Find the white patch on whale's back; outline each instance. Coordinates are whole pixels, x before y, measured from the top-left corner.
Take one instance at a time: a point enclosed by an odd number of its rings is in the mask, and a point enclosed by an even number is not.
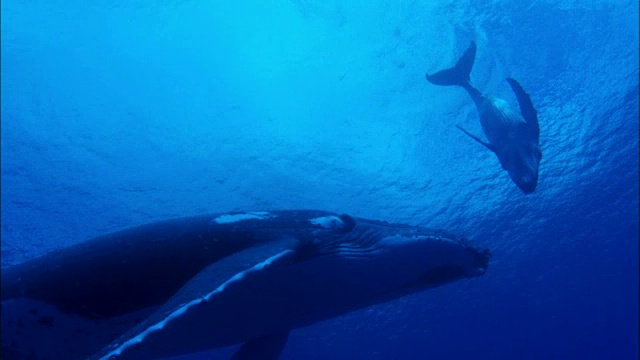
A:
[[[336,216],[326,216],[310,219],[309,222],[314,225],[322,227],[328,229],[339,229],[343,228],[345,224],[343,220]]]
[[[221,215],[212,220],[214,222],[220,224],[225,224],[232,223],[245,220],[259,220],[268,219],[274,216],[268,212],[245,212],[247,213],[227,214]]]

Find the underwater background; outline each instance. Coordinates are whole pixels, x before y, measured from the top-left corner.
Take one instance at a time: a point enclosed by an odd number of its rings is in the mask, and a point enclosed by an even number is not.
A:
[[[2,267],[115,230],[169,218],[226,211],[313,208],[369,218],[445,229],[463,234],[479,246],[492,248],[493,257],[484,277],[461,281],[292,332],[281,359],[637,359],[638,344],[638,2],[630,0],[570,1],[350,1],[324,0],[207,1],[2,0],[1,105]],[[537,192],[526,196],[512,183],[494,155],[456,129],[455,124],[481,135],[477,111],[461,87],[438,87],[427,83],[424,75],[452,65],[473,39],[479,46],[471,81],[480,91],[507,99],[517,109],[516,99],[504,79],[513,76],[529,93],[538,111],[543,155]],[[179,359],[226,359],[233,349],[222,349]]]

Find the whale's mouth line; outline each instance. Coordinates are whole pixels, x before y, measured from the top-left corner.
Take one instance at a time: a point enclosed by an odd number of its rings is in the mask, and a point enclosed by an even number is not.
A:
[[[319,318],[322,314],[335,313],[337,309],[337,316],[346,314],[356,309],[364,308],[375,305],[389,302],[405,295],[413,293],[417,287],[422,287],[422,282],[418,281],[401,287],[381,291],[378,295],[377,300],[373,301],[354,301],[346,304],[338,309],[326,307],[314,309],[315,310],[300,313],[284,317],[284,319],[296,321],[296,319],[315,316]],[[314,321],[308,325],[314,324],[316,322]]]
[[[428,289],[447,284],[461,278],[469,278],[482,275],[486,272],[486,268],[477,268],[473,274],[468,274],[463,268],[459,267],[459,270],[453,270],[454,273],[462,275],[458,277],[450,278],[449,281],[444,281],[436,283],[427,283],[424,278],[408,283],[403,286],[395,288],[389,288],[378,293],[376,301],[354,301],[349,303],[338,309],[326,307],[327,308],[320,308],[305,312],[285,317],[286,320],[295,320],[300,318],[311,317],[319,317],[323,314],[335,312],[337,311],[339,315],[343,315],[349,313],[355,308],[363,308],[389,302],[406,295],[416,292],[416,289]]]

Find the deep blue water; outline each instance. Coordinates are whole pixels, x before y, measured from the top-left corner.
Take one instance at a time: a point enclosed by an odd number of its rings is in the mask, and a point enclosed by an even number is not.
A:
[[[2,266],[6,266],[116,229],[173,217],[233,210],[316,208],[359,216],[457,231],[494,251],[488,274],[377,306],[293,332],[282,359],[636,359],[638,348],[638,1],[486,1],[347,1],[274,0],[230,2],[2,0]],[[423,74],[451,65],[473,39],[479,47],[471,82],[483,91],[516,102],[504,78],[513,76],[528,90],[539,113],[543,154],[538,190],[526,196],[511,183],[495,157],[455,128],[456,123],[480,134],[476,109],[462,89],[428,85]],[[229,350],[185,358],[225,358]]]

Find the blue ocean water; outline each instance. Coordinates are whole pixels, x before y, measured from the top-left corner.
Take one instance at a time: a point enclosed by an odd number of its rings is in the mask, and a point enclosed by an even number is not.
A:
[[[342,1],[280,0],[227,2],[3,0],[2,5],[2,129],[2,267],[121,228],[174,217],[233,210],[314,208],[459,232],[494,251],[489,270],[483,277],[460,282],[363,310],[292,333],[282,359],[635,359],[638,355],[638,2],[629,0],[571,1]],[[423,74],[452,65],[472,39],[479,45],[471,82],[482,91],[517,103],[504,78],[515,77],[530,94],[539,114],[543,155],[537,192],[527,196],[514,186],[494,156],[455,128],[457,123],[480,135],[477,112],[463,89],[428,85]],[[230,348],[182,359],[227,358]]]

